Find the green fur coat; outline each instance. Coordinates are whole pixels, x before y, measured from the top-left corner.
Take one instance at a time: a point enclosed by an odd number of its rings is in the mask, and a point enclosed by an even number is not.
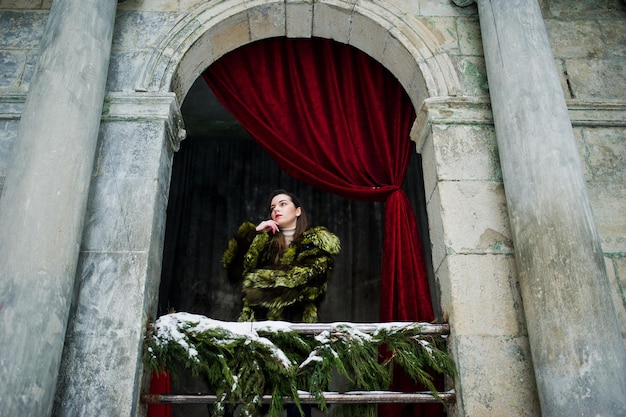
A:
[[[243,308],[238,321],[251,321],[258,319],[279,320],[310,322],[317,322],[317,304],[327,288],[328,277],[335,261],[332,257],[340,252],[340,239],[323,227],[319,226],[309,228],[300,236],[294,240],[282,254],[278,253],[278,243],[266,232],[257,232],[254,224],[247,222],[240,226],[234,238],[229,241],[228,247],[223,256],[223,265],[232,281],[240,283],[243,293]]]

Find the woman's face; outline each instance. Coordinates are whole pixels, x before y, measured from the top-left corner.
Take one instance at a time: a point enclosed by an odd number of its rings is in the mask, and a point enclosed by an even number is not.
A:
[[[277,194],[272,200],[270,205],[271,217],[278,225],[280,229],[288,229],[295,228],[298,216],[301,214],[301,207],[296,207],[289,196],[285,194]]]

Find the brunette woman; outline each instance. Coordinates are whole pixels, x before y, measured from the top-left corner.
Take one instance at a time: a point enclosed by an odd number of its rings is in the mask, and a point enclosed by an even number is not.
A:
[[[265,220],[256,225],[248,221],[240,226],[234,238],[229,241],[228,248],[223,256],[223,266],[227,269],[230,280],[240,283],[243,294],[243,307],[238,321],[269,320],[281,320],[299,322],[316,322],[318,305],[327,288],[328,278],[334,263],[334,256],[340,252],[340,239],[322,226],[308,227],[306,214],[299,199],[287,190],[276,190],[270,194]]]

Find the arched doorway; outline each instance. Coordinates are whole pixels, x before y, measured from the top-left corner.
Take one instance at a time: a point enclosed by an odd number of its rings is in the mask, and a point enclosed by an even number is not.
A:
[[[151,60],[138,91],[174,91],[181,101],[192,93],[192,86],[203,69],[229,51],[257,39],[278,35],[275,33],[257,33],[258,27],[264,25],[259,19],[268,19],[267,26],[276,26],[272,16],[260,12],[267,7],[256,6],[248,10],[221,8],[215,13],[204,13],[213,6],[203,4],[179,22],[172,32],[164,39],[157,52]],[[327,28],[335,34],[328,33],[324,36],[354,45],[385,64],[405,88],[416,108],[426,97],[455,94],[457,81],[454,71],[445,53],[436,50],[436,43],[424,27],[405,27],[406,22],[401,19],[395,20],[393,24],[402,26],[401,33],[415,33],[415,37],[399,39],[393,36],[386,20],[390,11],[375,11],[371,14],[360,15],[364,10],[357,11],[347,4],[345,12],[359,17],[345,21],[355,25],[347,33],[354,31],[353,36],[343,39],[344,28],[337,26]],[[368,43],[370,36],[363,36],[369,28],[378,32],[382,29],[385,33],[380,42]],[[423,184],[421,176],[411,175],[408,180],[419,187]],[[299,24],[283,22],[284,28],[288,32]],[[323,4],[309,11],[313,14],[322,13]],[[291,5],[286,8],[300,8],[307,9],[307,5]],[[311,37],[313,32],[300,34],[299,37]],[[286,5],[276,5],[277,10]],[[415,157],[419,165],[419,157],[416,153]],[[376,4],[366,6],[377,8]]]
[[[316,189],[287,176],[237,124],[220,107],[202,80],[197,80],[182,107],[189,137],[175,158],[171,185],[161,287],[160,313],[170,309],[197,313],[224,320],[235,320],[240,307],[238,290],[225,281],[225,272],[221,270],[221,256],[228,240],[241,222],[245,220],[260,221],[259,213],[268,192],[275,188],[286,188],[300,195],[314,223],[326,226],[341,238],[343,245],[326,297],[319,311],[320,322],[347,321],[366,322],[377,321],[380,289],[380,255],[383,242],[384,203],[361,203],[341,198]],[[419,155],[413,152],[408,184],[405,188],[419,211],[418,216],[426,224],[423,183]],[[175,391],[203,391],[195,385],[188,386],[183,382]],[[422,228],[423,245],[428,248],[428,229]],[[207,108],[219,116],[217,121],[207,119]],[[193,411],[186,409],[179,411],[187,415]],[[430,259],[429,253],[424,257]]]
[[[322,1],[313,8],[306,4],[275,4],[253,5],[243,8],[234,0],[217,7],[210,4],[200,4],[186,14],[163,38],[148,61],[136,91],[173,91],[181,102],[187,102],[186,96],[194,94],[194,85],[203,70],[226,53],[255,40],[278,36],[297,38],[321,37],[352,45],[374,58],[390,71],[402,85],[417,110],[428,97],[455,96],[459,90],[459,81],[450,59],[440,47],[437,37],[425,27],[404,19],[401,11],[375,4],[364,4],[357,8],[350,4],[333,4],[331,9]],[[407,177],[407,186],[413,189],[424,188],[420,169],[420,175],[414,175],[412,170]],[[428,228],[425,209],[421,208],[418,218],[422,221],[420,228],[426,237]],[[436,313],[440,314],[438,295],[433,300]],[[333,25],[311,24],[325,21],[331,17]],[[432,246],[426,240],[423,245],[427,250]],[[437,285],[431,285],[431,291],[437,293]],[[430,257],[426,255],[425,262],[431,263]],[[420,156],[414,156],[419,164]]]

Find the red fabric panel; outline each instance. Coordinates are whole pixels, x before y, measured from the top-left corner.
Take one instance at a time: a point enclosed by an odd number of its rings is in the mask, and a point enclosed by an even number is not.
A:
[[[386,201],[385,237],[382,262],[381,321],[432,321],[434,317],[421,246],[413,210],[401,187],[414,149],[409,134],[415,115],[411,101],[395,77],[371,57],[351,46],[320,38],[305,39],[271,38],[249,44],[227,54],[211,65],[202,75],[220,101],[287,174],[306,183],[349,199],[365,201]],[[389,406],[387,416],[396,415]]]
[[[218,98],[283,169],[294,178],[345,197],[363,201],[382,201],[401,186],[408,164],[412,145],[408,136],[415,114],[409,99],[395,78],[381,65],[355,48],[323,39],[298,39],[272,38],[244,46],[219,59],[203,75]]]
[[[387,200],[385,214],[387,227],[384,239],[382,266],[383,271],[388,271],[381,283],[381,321],[409,321],[416,320],[432,322],[434,317],[420,239],[414,213],[406,195],[403,190],[393,193]]]
[[[161,373],[153,372],[150,384],[150,393],[163,394],[167,394],[171,393],[171,381],[169,372]],[[148,404],[147,411],[147,417],[171,417],[171,405],[167,404]]]

